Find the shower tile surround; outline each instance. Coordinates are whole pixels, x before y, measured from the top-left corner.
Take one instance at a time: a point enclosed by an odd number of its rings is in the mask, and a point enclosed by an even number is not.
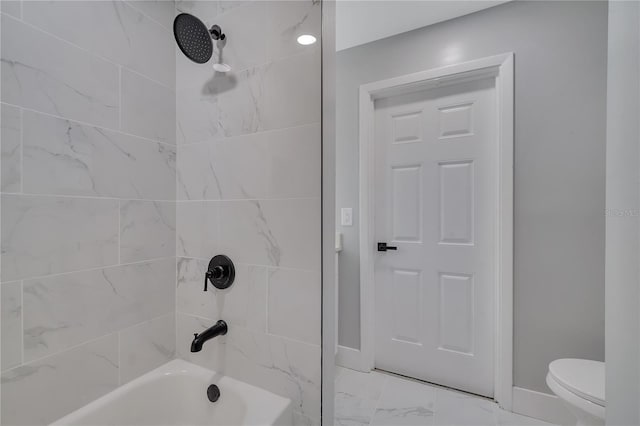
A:
[[[209,65],[200,66],[191,62],[176,48],[177,178],[177,352],[179,357],[218,371],[292,399],[297,423],[319,424],[321,377],[320,350],[320,223],[321,142],[320,46],[303,47],[296,43],[296,36],[304,32],[320,35],[320,3],[309,0],[276,2],[264,1],[215,3],[176,1],[178,11],[195,14],[208,25],[219,24],[227,36],[227,44],[222,50],[221,60],[234,67],[230,74],[213,74]],[[210,289],[206,295],[202,291],[202,281],[209,259],[218,252],[230,256],[237,266],[236,283],[227,290]],[[220,318],[229,323],[229,334],[206,343],[199,354],[188,351],[194,333],[208,328]]]
[[[176,228],[175,51],[171,29],[159,18],[166,15],[165,3],[145,3],[144,12],[135,1],[2,2],[2,80],[1,84],[2,142],[1,206],[2,400],[0,424],[47,424],[175,357],[175,236]]]
[[[318,424],[320,415],[320,45],[302,47],[294,40],[299,33],[320,34],[320,3],[312,0],[290,2],[200,1],[2,1],[2,147],[1,202],[2,424],[46,424],[177,356],[293,399],[296,424]],[[182,11],[195,14],[208,25],[221,24],[229,43],[214,55],[234,67],[230,74],[214,74],[210,66],[189,62],[175,46],[171,29],[173,16]],[[229,290],[202,292],[202,278],[209,259],[220,252],[231,256],[237,267],[236,283]],[[222,318],[229,322],[230,334],[206,343],[201,353],[189,353],[192,336]]]

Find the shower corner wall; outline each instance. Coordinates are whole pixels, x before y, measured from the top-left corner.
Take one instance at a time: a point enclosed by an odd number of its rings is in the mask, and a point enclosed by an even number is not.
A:
[[[229,74],[213,73],[211,66],[194,64],[176,48],[177,162],[177,352],[179,357],[290,398],[294,403],[295,424],[320,424],[320,356],[321,280],[320,270],[321,86],[319,45],[303,46],[296,44],[297,34],[308,33],[320,36],[320,2],[302,1],[197,2],[176,2],[177,12],[193,13],[208,26],[218,24],[228,37],[222,52],[215,50],[213,59],[230,64],[233,69]],[[210,258],[217,254],[226,254],[236,263],[236,281],[230,289],[202,291],[202,280]],[[219,319],[224,319],[229,325],[229,334],[205,344],[201,353],[190,353],[189,348],[194,333],[208,328]]]

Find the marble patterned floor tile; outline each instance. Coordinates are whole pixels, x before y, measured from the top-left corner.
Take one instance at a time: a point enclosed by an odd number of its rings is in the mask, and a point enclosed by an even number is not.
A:
[[[360,372],[336,366],[335,391],[335,424],[341,426],[350,426],[369,425],[373,417],[374,412],[388,378],[389,377],[376,371],[369,373]]]
[[[450,390],[442,388],[437,388],[437,399],[435,417],[435,424],[465,426],[487,426],[496,424],[496,415],[497,405],[492,401],[485,398],[475,397],[465,393]]]
[[[436,389],[420,382],[391,375],[389,375],[385,388],[378,404],[373,418],[371,424],[376,425],[429,425],[433,424],[436,396]]]
[[[492,401],[488,399],[388,373],[375,370],[370,373],[364,373],[336,366],[335,387],[335,415],[334,424],[340,426],[366,426],[370,425],[387,426],[414,425],[453,426],[554,426],[546,422],[502,410]]]

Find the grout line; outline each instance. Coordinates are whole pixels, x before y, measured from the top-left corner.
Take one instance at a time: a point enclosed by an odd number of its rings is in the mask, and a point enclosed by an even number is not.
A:
[[[89,49],[78,45],[71,42],[53,33],[47,31],[35,25],[28,22],[23,19],[19,19],[14,16],[1,12],[0,13],[9,18],[37,31],[42,34],[46,35],[67,45],[75,48],[87,54],[93,58],[97,58],[114,66],[121,66],[126,70],[139,75],[156,84],[174,92],[176,89],[166,84],[154,79],[124,65],[118,63],[113,60],[100,55]]]
[[[20,147],[19,145],[20,163],[20,193],[24,193],[24,132],[25,127],[24,124],[24,109],[19,107],[20,121]]]
[[[45,279],[58,277],[72,274],[79,273],[95,271],[99,271],[104,269],[108,269],[125,266],[141,265],[141,264],[158,262],[164,260],[175,259],[170,256],[168,257],[163,257],[132,262],[124,263],[119,263],[113,264],[90,268],[80,269],[70,271],[51,274],[46,275],[42,275],[25,278],[21,278],[7,281],[7,282],[24,280],[22,281],[28,281]]]
[[[56,194],[32,193],[4,192],[1,193],[4,195],[18,196],[26,198],[57,198],[77,200],[91,200],[114,201],[136,201],[143,202],[166,203],[176,203],[176,201],[168,199],[162,200],[155,199],[137,198],[107,196],[92,196],[78,195]],[[202,200],[205,201],[217,201],[215,200]]]
[[[118,385],[122,385],[121,368],[122,367],[121,360],[121,340],[120,331],[117,331],[117,353],[118,373]]]
[[[186,203],[184,204],[192,203],[215,202],[215,203],[230,202],[235,202],[256,201],[260,202],[271,201],[310,201],[319,200],[322,198],[319,196],[313,196],[309,197],[295,197],[273,198],[237,198],[215,199],[193,200],[190,199],[186,200],[176,200],[177,203]]]
[[[118,200],[118,223],[117,228],[118,242],[117,240],[118,247],[117,252],[118,250],[118,264],[121,264],[122,260],[121,259],[121,240],[122,226],[121,222],[122,218],[122,204],[120,200]]]
[[[305,346],[309,348],[321,349],[321,345],[308,342],[280,335],[272,334],[266,332],[253,329],[246,326],[241,325],[227,321],[232,328],[238,328],[243,330],[252,334],[259,334],[271,338],[279,339],[285,342],[289,342]],[[214,322],[218,320],[215,318],[209,318],[194,314],[178,310],[175,314],[185,316],[200,320]]]
[[[122,131],[122,100],[123,96],[122,77],[122,66],[119,66],[118,69],[118,127],[119,131]]]
[[[44,360],[56,356],[58,356],[65,353],[96,342],[102,339],[104,339],[118,333],[117,331],[111,332],[100,336],[71,346],[62,350],[40,357],[34,359],[24,363],[22,366],[27,366]],[[10,371],[19,367],[17,366],[6,371]]]
[[[119,330],[108,332],[105,334],[80,343],[73,345],[69,347],[41,357],[35,359],[21,365],[29,365],[42,360],[65,353],[83,346],[87,344],[93,343],[99,340],[110,336],[116,334],[118,338],[118,346],[120,343],[120,333],[142,325],[146,324],[172,314],[174,313],[170,311],[161,315],[148,319],[142,321],[132,325],[126,327]],[[8,371],[16,368],[20,366],[14,366],[7,370]],[[118,354],[121,352],[118,350]]]
[[[20,105],[3,101],[0,103],[17,108],[21,108],[22,110],[46,116],[51,117],[81,125],[100,129],[132,137],[143,141],[165,145],[171,147],[177,147],[176,144],[169,143],[122,131],[121,129],[103,126],[92,123],[53,114],[41,111]]]
[[[273,129],[267,129],[255,132],[228,136],[215,137],[209,140],[203,140],[194,142],[180,143],[176,143],[176,147],[186,147],[200,145],[204,145],[220,143],[232,143],[231,139],[243,138],[247,138],[255,136],[267,135],[279,132],[282,132],[290,130],[295,130],[307,127],[311,127],[321,125],[322,122],[314,121],[293,126],[275,128]],[[252,142],[259,144],[267,144],[271,142],[267,140]],[[249,143],[252,141],[247,141],[244,143]]]
[[[20,282],[20,308],[21,324],[20,343],[21,358],[20,365],[24,365],[24,358],[25,354],[24,345],[24,282],[22,279]]]
[[[172,29],[159,22],[159,21],[154,18],[150,16],[145,12],[133,5],[139,0],[125,0],[124,3],[151,21],[155,23],[159,26],[168,31],[171,33]],[[163,1],[165,0],[160,0]]]
[[[319,274],[321,272],[318,270],[301,268],[287,267],[278,266],[263,264],[251,263],[237,262],[233,263],[238,266],[249,267],[257,267],[264,268],[268,270],[274,270],[293,271],[313,273]],[[200,261],[207,262],[211,259],[209,258],[204,258],[189,256],[178,255],[177,258],[178,260],[183,259]]]

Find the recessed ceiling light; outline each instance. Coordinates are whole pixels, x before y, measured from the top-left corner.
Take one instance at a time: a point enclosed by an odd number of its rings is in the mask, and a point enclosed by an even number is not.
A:
[[[306,34],[305,35],[301,35],[297,38],[297,42],[302,45],[310,45],[315,43],[317,38],[312,35]]]

